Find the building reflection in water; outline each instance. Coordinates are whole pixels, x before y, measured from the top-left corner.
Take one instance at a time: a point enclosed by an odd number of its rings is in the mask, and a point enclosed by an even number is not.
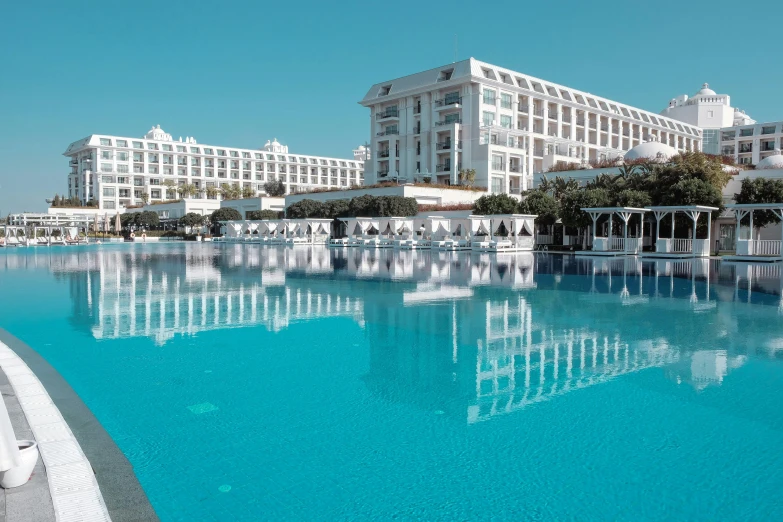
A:
[[[475,423],[648,368],[664,368],[668,378],[700,390],[720,383],[751,356],[777,356],[783,349],[783,339],[764,335],[752,308],[734,306],[748,302],[780,307],[780,266],[727,265],[708,260],[644,261],[634,258],[594,259],[527,253],[485,254],[355,249],[283,248],[254,245],[189,245],[178,249],[163,247],[124,249],[49,249],[44,253],[0,256],[0,270],[47,269],[70,283],[74,325],[88,329],[97,340],[144,336],[161,345],[178,335],[192,335],[209,330],[262,325],[275,332],[296,323],[330,317],[347,317],[365,330],[370,354],[368,372],[362,377],[370,391],[392,401],[408,402]],[[711,314],[708,321],[698,315]]]

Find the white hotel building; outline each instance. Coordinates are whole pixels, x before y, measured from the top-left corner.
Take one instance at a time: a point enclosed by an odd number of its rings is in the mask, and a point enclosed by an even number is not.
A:
[[[679,150],[701,150],[702,133],[699,127],[470,58],[441,67],[373,85],[360,103],[371,110],[371,129],[373,158],[366,166],[367,184],[397,178],[410,180],[431,177],[433,182],[457,184],[459,169],[476,169],[476,186],[485,186],[493,193],[505,192],[516,194],[532,186],[532,174],[545,171],[560,162],[577,164],[620,156],[626,151],[652,137]]]
[[[281,179],[285,184],[287,193],[303,192],[316,188],[347,188],[364,183],[364,159],[369,158],[369,151],[361,147],[354,151],[354,159],[324,157],[289,153],[288,148],[276,141],[268,142],[262,149],[246,149],[198,144],[195,139],[190,137],[176,141],[158,126],[153,128],[142,138],[123,137],[104,135],[91,135],[70,145],[64,154],[69,158],[68,197],[78,197],[84,204],[94,199],[101,209],[120,209],[133,205],[142,205],[145,192],[150,203],[179,199],[176,187],[167,187],[169,179],[175,186],[194,185],[200,192],[190,199],[219,199],[220,195],[208,194],[210,187],[219,188],[224,184],[233,184],[242,187],[249,187],[258,193],[264,194],[264,183]]]

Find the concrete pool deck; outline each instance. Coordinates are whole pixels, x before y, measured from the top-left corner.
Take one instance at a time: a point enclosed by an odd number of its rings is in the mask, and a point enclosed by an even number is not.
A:
[[[31,348],[0,327],[0,350],[7,355],[0,355],[0,365],[8,376],[11,385],[4,389],[11,390],[20,405],[30,432],[16,432],[19,438],[49,430],[56,433],[48,443],[40,435],[36,437],[41,447],[41,457],[34,478],[39,481],[16,489],[21,493],[27,487],[31,492],[42,479],[48,481],[48,490],[38,492],[38,502],[43,511],[35,517],[30,511],[27,518],[8,518],[6,522],[49,520],[109,520],[119,522],[154,521],[158,519],[128,460],[84,403],[58,372]],[[46,496],[48,492],[53,511],[45,512]],[[15,494],[15,490],[7,490],[6,499]],[[8,350],[19,357],[14,362]],[[9,396],[7,403],[13,408],[13,402]],[[24,375],[21,380],[13,374]],[[52,518],[40,518],[48,514]]]

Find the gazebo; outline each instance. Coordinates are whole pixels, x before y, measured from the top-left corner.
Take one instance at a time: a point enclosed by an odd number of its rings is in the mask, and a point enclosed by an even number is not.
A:
[[[653,206],[649,207],[656,219],[655,251],[644,253],[644,257],[675,258],[709,257],[710,253],[711,223],[711,214],[719,209],[715,207],[696,205],[683,205],[681,206]],[[685,215],[692,220],[691,238],[675,238],[675,218],[679,212]],[[706,238],[697,239],[697,225],[701,214],[707,214],[707,227]],[[667,216],[671,216],[670,238],[662,238],[660,226],[661,220]]]
[[[532,251],[535,247],[535,235],[534,222],[538,215],[516,214],[499,214],[485,216],[469,215],[471,235],[471,250],[482,252],[520,251]]]
[[[782,239],[759,239],[754,236],[754,211],[764,211],[771,212],[783,222],[783,203],[757,203],[755,204],[729,204],[725,206],[734,212],[736,217],[736,250],[734,256],[725,256],[723,260],[730,261],[776,262],[783,261],[783,253],[780,246],[783,241],[783,227],[781,227]],[[749,218],[748,234],[741,234],[741,222],[745,217]]]
[[[640,226],[635,237],[629,237],[629,230],[628,223],[632,216],[639,215],[643,218],[644,214],[650,210],[646,208],[622,207],[595,207],[580,209],[589,214],[592,220],[592,251],[580,251],[574,252],[578,255],[612,256],[635,255],[641,252],[643,245],[643,226]],[[606,237],[598,236],[597,223],[600,217],[608,215],[608,230]],[[613,237],[613,218],[616,214],[623,222],[623,237]]]

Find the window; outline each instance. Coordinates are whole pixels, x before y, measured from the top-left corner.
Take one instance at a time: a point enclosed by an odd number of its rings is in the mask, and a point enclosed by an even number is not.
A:
[[[511,116],[503,115],[500,116],[501,127],[509,129],[512,127],[512,121]]]
[[[491,181],[491,192],[494,194],[499,194],[504,192],[503,189],[503,178],[493,177]]]
[[[107,209],[115,209],[115,201],[110,201],[104,201],[103,204],[104,208]]]
[[[493,155],[492,158],[492,170],[502,171],[504,162],[503,161],[503,156],[501,155]]]
[[[740,136],[744,137],[748,136],[752,136],[753,134],[754,129],[753,128],[750,128],[746,129],[741,129],[740,132]]]
[[[495,118],[495,113],[491,112],[483,112],[483,125],[486,126],[490,126],[494,124]]]
[[[505,109],[511,109],[512,107],[512,98],[510,94],[506,93],[501,93],[501,107]]]
[[[148,149],[151,150],[158,150],[158,148],[157,144],[153,143],[148,143]]]
[[[484,90],[483,93],[483,101],[485,104],[489,104],[494,105],[496,102],[496,91],[492,90]]]
[[[177,146],[177,152],[185,153],[186,151],[186,147],[184,146]]]
[[[127,165],[118,165],[117,168],[117,172],[120,173],[128,173],[129,171],[129,170]]]
[[[173,150],[171,145],[165,144],[162,145],[162,150],[165,151],[171,151]]]
[[[129,184],[129,178],[127,177],[118,177],[117,179],[117,183],[122,184]]]
[[[112,156],[111,155],[111,151],[107,150],[103,150],[105,151],[101,151],[101,159],[105,159],[110,160]]]
[[[226,152],[227,151],[218,149],[217,154],[219,156],[226,156]]]
[[[116,140],[116,146],[119,147],[127,147],[127,141],[125,140],[118,140],[120,139]]]
[[[102,183],[114,183],[114,179],[113,176],[102,176]]]
[[[197,147],[191,147],[190,150],[191,153],[198,154],[199,152],[199,148]]]
[[[101,171],[104,172],[111,172],[112,170],[112,164],[110,163],[101,163]]]
[[[725,141],[730,141],[735,139],[735,133],[736,132],[732,131],[730,132],[726,132],[722,133],[722,140]]]
[[[255,159],[263,159],[263,155],[259,153],[255,153],[254,155]]]
[[[239,157],[238,152],[236,151],[230,151],[230,156],[233,157]]]
[[[103,146],[111,146],[111,140],[106,138],[100,138],[100,145]]]
[[[128,161],[129,155],[127,152],[117,152],[116,157],[118,161]]]
[[[115,188],[111,187],[107,187],[103,188],[103,196],[106,197],[114,197],[115,195]]]
[[[714,116],[714,111],[712,110],[708,110],[707,113],[707,117],[709,118],[713,118]]]
[[[133,147],[133,148],[138,149],[142,149],[143,147],[143,146],[142,142],[134,141],[133,143],[132,141]]]
[[[204,154],[210,154],[208,155],[214,154],[213,149],[209,148],[205,148],[204,150]]]
[[[761,134],[774,134],[775,132],[775,126],[763,126],[761,130]]]

